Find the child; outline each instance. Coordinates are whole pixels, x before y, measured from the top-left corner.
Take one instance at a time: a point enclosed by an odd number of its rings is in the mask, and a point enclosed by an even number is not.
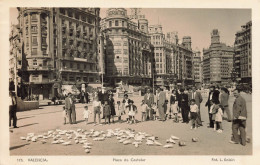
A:
[[[195,104],[195,100],[193,99],[191,99],[190,111],[191,125],[191,129],[193,129],[195,127],[196,130],[198,126],[197,119],[199,110],[197,105]]]
[[[142,122],[146,120],[147,114],[148,113],[149,113],[149,108],[147,104],[146,104],[144,100],[143,99],[141,105],[142,119],[141,118]],[[147,111],[148,109],[148,112]]]
[[[216,116],[217,113],[219,108],[220,108],[219,105],[219,101],[217,100],[212,100],[212,105],[210,111],[210,112],[212,115],[212,120],[214,124],[214,131],[218,130],[217,129],[217,125],[215,120]]]
[[[88,109],[88,106],[84,106],[85,111],[84,109],[83,114],[83,115],[86,122],[86,126],[88,124],[88,120],[89,116],[91,113]]]
[[[153,115],[153,119],[156,120],[156,116],[157,108],[156,103],[153,103],[152,107],[151,108],[152,113]]]
[[[135,115],[137,112],[137,107],[134,105],[132,104],[134,103],[133,100],[129,100],[129,104],[126,108],[128,109],[128,117],[129,115],[128,122],[129,124],[134,123],[136,123],[135,119]]]
[[[108,101],[103,102],[105,103],[103,108],[103,112],[105,119],[105,124],[108,124],[109,122],[108,123],[109,119],[109,118],[111,114],[111,108],[109,104],[108,106]]]
[[[215,116],[214,129],[218,127],[216,126],[219,126],[219,128],[217,132],[220,133],[222,133],[223,129],[222,128],[222,119],[223,113],[222,108],[220,105]]]
[[[172,95],[171,93],[170,101],[171,111],[174,117],[174,120],[173,121],[177,123],[179,122],[178,113],[178,103],[177,96],[177,92],[176,90],[172,90]]]
[[[165,103],[166,104],[165,107],[166,105],[165,112],[165,116],[166,114],[165,119],[167,119],[167,116],[170,120],[171,116],[171,105],[170,105],[168,100],[166,100]]]
[[[64,122],[64,126],[66,124],[67,112],[65,108],[65,106],[63,106],[63,114]]]
[[[118,120],[121,124],[122,121],[121,118],[123,112],[123,108],[120,104],[120,101],[117,101],[117,105],[118,115]]]
[[[101,107],[101,103],[102,102],[98,101],[98,97],[95,97],[93,101],[93,105],[94,119],[94,125],[96,125],[96,114],[98,117],[99,125],[101,125],[100,121],[101,121],[100,117],[101,111],[100,112]]]

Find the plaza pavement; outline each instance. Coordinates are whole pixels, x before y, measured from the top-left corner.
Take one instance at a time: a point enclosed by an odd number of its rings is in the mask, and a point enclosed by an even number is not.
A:
[[[224,130],[222,134],[213,131],[213,129],[207,128],[208,118],[207,107],[205,107],[205,102],[207,98],[204,97],[201,106],[201,113],[203,122],[203,126],[198,128],[197,130],[190,130],[190,124],[180,123],[173,123],[172,119],[165,122],[157,121],[148,121],[130,125],[126,123],[117,123],[108,125],[96,126],[92,125],[93,119],[93,113],[90,118],[90,124],[86,125],[83,116],[83,108],[85,104],[76,104],[77,121],[77,125],[63,125],[62,106],[64,105],[42,106],[40,109],[27,111],[17,113],[19,129],[13,129],[13,133],[10,133],[10,155],[91,155],[251,155],[252,153],[252,99],[251,95],[245,94],[241,95],[246,99],[248,112],[247,129],[247,136],[251,137],[251,142],[246,144],[246,146],[231,144],[229,142],[231,135],[231,122],[223,121],[223,128]],[[158,141],[164,145],[167,139],[172,135],[179,137],[186,142],[187,146],[180,147],[175,143],[173,148],[166,149],[161,146],[149,146],[145,145],[145,142],[137,148],[132,144],[124,145],[118,142],[115,137],[107,139],[103,141],[94,141],[90,140],[93,144],[90,154],[86,154],[81,144],[74,144],[74,139],[72,139],[72,145],[67,146],[63,146],[60,144],[51,144],[52,140],[48,140],[48,143],[42,144],[39,142],[28,142],[20,139],[21,136],[27,136],[27,134],[32,132],[37,135],[48,131],[57,129],[68,130],[73,129],[75,130],[79,128],[86,129],[104,130],[119,128],[124,129],[131,128],[137,131],[144,132],[159,137]],[[132,98],[139,109],[140,104],[143,97],[134,97]],[[231,111],[234,100],[234,96],[230,96],[229,103]],[[195,143],[191,142],[192,137],[197,137],[200,141]],[[141,118],[140,108],[136,117],[140,122]],[[115,101],[120,100],[122,101],[122,98],[115,98]],[[88,108],[92,109],[91,103]]]

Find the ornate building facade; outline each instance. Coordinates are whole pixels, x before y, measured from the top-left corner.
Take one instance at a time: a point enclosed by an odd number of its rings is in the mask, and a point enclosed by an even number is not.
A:
[[[145,84],[149,85],[152,84],[152,68],[153,54],[150,43],[150,38],[148,34],[148,21],[143,17],[137,15],[127,16],[127,10],[123,8],[111,8],[107,10],[106,17],[102,21],[101,25],[104,38],[105,46],[105,69],[106,67],[105,76],[105,81],[110,84],[114,85],[119,83],[135,85]]]
[[[240,80],[242,83],[252,83],[252,33],[251,35],[252,28],[251,30],[252,25],[252,21],[250,21],[243,25],[241,27],[241,31],[237,31],[234,45],[235,51],[234,59],[235,63],[234,66],[236,74],[236,79],[239,83]]]
[[[75,82],[90,83],[95,83],[100,81],[99,78],[100,67],[102,62],[99,56],[101,51],[99,47],[101,44],[99,35],[100,27],[100,23],[99,8],[18,8],[19,14],[18,19],[21,32],[21,45],[24,50],[24,57],[26,61],[23,81],[27,86],[29,96],[39,96],[39,99],[48,99],[61,92],[62,85],[67,84],[75,84]]]
[[[172,44],[169,39],[167,41],[163,32],[162,27],[161,25],[152,25],[150,26],[149,27],[149,34],[151,38],[151,43],[154,47],[155,68],[155,84],[158,86],[169,86],[170,84],[170,79],[174,72],[174,68],[173,65],[174,61],[173,56],[173,51]]]
[[[202,60],[201,53],[198,49],[194,51],[193,56],[193,66],[194,80],[195,84],[199,86],[201,85],[203,81],[202,80]]]
[[[231,79],[231,73],[233,68],[233,64],[234,48],[229,46],[225,46],[227,45],[223,43],[220,43],[220,37],[218,29],[214,29],[211,34],[211,44],[209,48],[207,49],[203,49],[203,69],[204,83],[208,84],[212,83],[215,84],[213,83],[221,84],[219,83],[225,84],[230,83]]]

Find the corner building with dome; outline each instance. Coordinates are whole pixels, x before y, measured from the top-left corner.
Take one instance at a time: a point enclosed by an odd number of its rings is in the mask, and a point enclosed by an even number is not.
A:
[[[150,41],[150,37],[148,33],[148,20],[142,15],[138,15],[137,10],[133,9],[130,16],[127,15],[127,10],[123,8],[111,8],[106,11],[106,16],[101,22],[101,30],[104,37],[105,51],[104,55],[105,65],[105,74],[104,81],[109,84],[113,85],[117,84],[132,85],[152,85],[153,62],[154,58],[153,52],[153,48]]]

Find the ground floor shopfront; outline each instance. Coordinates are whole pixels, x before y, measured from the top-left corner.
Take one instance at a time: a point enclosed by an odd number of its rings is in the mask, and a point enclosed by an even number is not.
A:
[[[146,78],[139,76],[141,77],[126,77],[120,76],[122,77],[116,76],[108,76],[104,77],[104,82],[107,84],[111,86],[128,85],[136,85],[141,86],[143,85],[152,86],[152,78],[147,78],[146,76]]]

